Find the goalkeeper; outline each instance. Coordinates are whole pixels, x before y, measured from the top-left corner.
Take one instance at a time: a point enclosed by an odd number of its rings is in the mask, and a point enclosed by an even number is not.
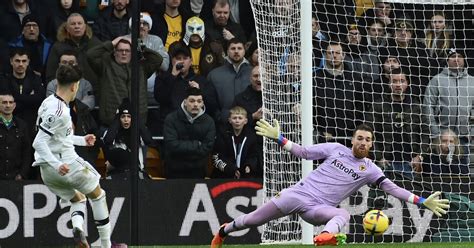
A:
[[[362,124],[354,130],[352,140],[352,150],[338,143],[330,143],[320,144],[303,147],[288,140],[281,134],[278,122],[274,121],[275,127],[263,119],[258,121],[256,126],[257,134],[275,140],[283,149],[300,158],[308,160],[317,160],[324,159],[323,163],[314,170],[305,178],[289,188],[283,190],[262,206],[251,213],[242,215],[229,223],[223,224],[212,240],[211,248],[221,247],[225,237],[232,232],[261,225],[271,220],[295,213],[299,214],[302,219],[313,225],[320,225],[325,224],[323,231],[318,235],[314,237],[314,244],[319,245],[339,245],[345,243],[346,235],[340,232],[350,219],[348,211],[337,207],[342,201],[366,184],[375,184],[386,192],[404,201],[426,207],[439,217],[449,208],[449,201],[445,199],[439,199],[440,192],[436,192],[425,198],[415,195],[395,184],[384,176],[382,170],[378,167],[367,157],[373,144],[373,130],[369,126]]]

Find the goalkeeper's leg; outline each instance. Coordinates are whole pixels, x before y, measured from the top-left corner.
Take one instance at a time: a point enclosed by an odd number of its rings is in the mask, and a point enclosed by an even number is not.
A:
[[[340,233],[345,225],[349,222],[350,215],[345,209],[337,208],[330,206],[324,205],[320,205],[300,214],[303,220],[314,225],[320,225],[326,223],[326,224],[322,232],[314,238],[315,245],[337,245],[344,244],[346,240],[346,234]]]
[[[259,226],[271,220],[276,219],[282,217],[286,215],[280,211],[273,201],[269,201],[251,213],[242,215],[238,217],[231,222],[227,224],[223,224],[220,229],[218,233],[215,234],[214,238],[211,243],[211,247],[214,248],[221,247],[225,237],[230,233],[236,231],[244,229],[251,227]]]

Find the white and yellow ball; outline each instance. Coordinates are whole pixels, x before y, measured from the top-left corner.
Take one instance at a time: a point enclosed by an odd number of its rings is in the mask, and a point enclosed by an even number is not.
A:
[[[364,229],[367,234],[374,235],[376,236],[381,235],[388,229],[389,225],[389,218],[380,210],[370,210],[372,211],[367,212],[363,220],[363,225]]]

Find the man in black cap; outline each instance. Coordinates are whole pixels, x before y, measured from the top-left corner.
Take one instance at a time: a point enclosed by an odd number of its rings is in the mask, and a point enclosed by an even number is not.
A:
[[[24,48],[28,52],[30,59],[30,68],[38,74],[43,75],[45,68],[47,60],[52,44],[52,42],[47,39],[45,35],[41,33],[40,24],[39,20],[35,14],[29,14],[24,17],[22,21],[22,34],[10,42],[9,45],[10,48]]]
[[[430,133],[433,139],[439,136],[440,129],[445,128],[449,128],[456,132],[460,139],[461,145],[467,145],[471,134],[470,125],[470,118],[474,100],[474,78],[468,74],[464,53],[459,50],[453,49],[448,50],[447,65],[439,74],[433,77],[429,83],[425,93],[424,102],[424,112],[430,128]],[[466,152],[468,151],[467,147],[464,147]]]

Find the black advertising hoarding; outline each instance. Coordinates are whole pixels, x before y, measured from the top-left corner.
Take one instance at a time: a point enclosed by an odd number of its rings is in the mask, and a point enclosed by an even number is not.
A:
[[[262,181],[257,180],[140,180],[138,202],[139,210],[139,227],[138,234],[139,245],[169,245],[208,244],[222,223],[227,222],[240,215],[254,210],[263,203]],[[68,245],[72,243],[67,203],[62,203],[43,185],[38,182],[30,182],[0,181],[0,243],[0,247],[19,247]],[[389,196],[385,198],[386,206],[383,211],[390,217],[392,224],[384,237],[384,242],[410,241],[414,242],[429,241],[431,236],[439,232],[439,228],[446,228],[446,220],[433,217],[431,212]],[[107,192],[107,198],[110,210],[110,218],[113,229],[112,241],[130,243],[129,181],[118,181],[104,180],[100,183]],[[351,223],[342,231],[349,234],[349,242],[371,242],[370,236],[362,235],[362,215],[371,208],[372,190],[365,186],[339,205],[348,210],[352,216]],[[261,227],[234,232],[225,242],[229,244],[251,244],[260,243]],[[425,193],[435,190],[443,190],[440,186],[445,185],[444,191],[461,192],[473,192],[472,184],[455,182],[448,184],[435,184],[435,189],[413,182],[404,185],[408,190],[424,188]],[[88,207],[88,240],[92,243],[99,239],[92,219],[92,212]],[[470,212],[458,212],[454,214],[465,223],[465,218],[470,218]],[[316,227],[314,232],[319,232],[322,227]],[[472,195],[466,194],[472,200]]]

